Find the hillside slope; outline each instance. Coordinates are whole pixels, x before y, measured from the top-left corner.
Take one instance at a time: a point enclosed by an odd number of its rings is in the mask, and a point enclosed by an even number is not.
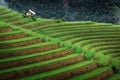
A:
[[[0,80],[11,80],[15,79],[20,80],[35,80],[39,79],[44,80],[64,80],[68,79],[73,80],[86,80],[84,79],[93,80],[101,80],[106,79],[110,80],[115,79],[120,79],[120,76],[118,76],[120,73],[120,34],[119,36],[120,30],[120,26],[118,25],[109,24],[103,23],[97,23],[89,21],[73,22],[69,22],[62,20],[37,18],[37,19],[38,20],[34,21],[30,18],[23,18],[22,14],[3,8],[5,7],[0,7]]]

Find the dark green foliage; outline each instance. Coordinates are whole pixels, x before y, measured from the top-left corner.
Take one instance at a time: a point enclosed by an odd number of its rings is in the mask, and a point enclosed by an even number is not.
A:
[[[112,66],[112,71],[113,69],[114,73],[119,73],[119,69],[115,66]]]
[[[89,50],[84,50],[85,55],[86,59],[90,59],[94,57],[96,55],[94,53]]]
[[[23,18],[29,18],[33,20],[34,21],[38,20],[37,19],[37,17],[35,16],[27,16],[24,14],[23,13]]]
[[[20,30],[20,27],[16,26],[11,27],[14,29],[12,30]]]
[[[67,48],[69,48],[67,49],[72,48],[72,46],[70,42],[62,42],[62,46]]]
[[[82,49],[80,46],[74,45],[73,48],[74,49],[74,53],[82,53],[83,50]]]
[[[56,43],[59,44],[61,43],[61,41],[58,37],[57,39],[52,38],[48,38],[48,41],[51,41]]]

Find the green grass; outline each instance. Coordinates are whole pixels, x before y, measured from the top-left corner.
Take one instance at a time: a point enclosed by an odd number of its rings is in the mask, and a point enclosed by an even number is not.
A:
[[[100,67],[102,68],[98,68],[94,70],[90,71],[86,73],[84,73],[80,75],[74,77],[68,80],[85,80],[92,77],[100,74],[108,70],[110,70],[110,67]]]
[[[41,47],[54,44],[53,42],[42,42],[44,43],[40,43],[26,46],[14,48],[2,49],[0,50],[0,54],[3,54],[7,52],[11,52],[20,50],[24,50],[29,49]]]
[[[95,28],[91,27],[93,28],[88,27],[90,28],[84,27],[86,28],[79,26],[76,28],[72,27],[68,28],[70,27],[66,28],[52,28],[54,29],[50,28],[51,29],[47,28],[48,29],[44,28],[41,30],[46,31],[49,33],[52,33],[64,31],[64,32],[67,31],[79,31],[84,32],[82,31],[86,32],[91,31],[92,32],[99,31],[103,31],[101,32],[110,30],[114,31],[118,31],[120,30],[113,29],[103,28],[105,29],[97,27],[98,28]],[[90,29],[90,30],[89,31],[89,29]],[[49,30],[49,31],[48,32],[48,30]]]
[[[21,19],[23,17],[21,15],[17,15],[17,16],[9,18],[2,19],[2,21],[8,21],[12,20]]]
[[[119,80],[120,78],[120,74],[114,74],[114,75],[106,79],[107,80]]]
[[[28,37],[17,39],[12,40],[0,41],[0,44],[4,44],[2,45],[7,44],[12,44],[20,42],[28,41],[29,40],[40,39],[40,37],[38,36],[28,36]]]
[[[41,20],[37,20],[37,21],[26,24],[25,24],[20,27],[32,26],[30,25],[39,24],[44,22],[48,22],[52,21],[51,22],[56,20],[51,20],[43,19],[39,19]]]
[[[59,36],[59,35],[62,35],[63,36],[63,35],[79,34],[83,36],[85,35],[90,35],[91,34],[91,35],[107,35],[108,34],[108,35],[113,35],[116,36],[116,35],[113,34],[119,34],[119,32],[113,32],[113,31],[112,32],[102,32],[102,31],[98,31],[97,33],[96,31],[89,31],[88,29],[87,31],[67,31],[67,32],[59,32],[59,33],[50,34],[48,33],[48,35],[47,36],[56,36],[57,35]],[[88,32],[87,31],[88,31]]]
[[[19,14],[15,12],[11,12],[11,13],[3,15],[0,15],[1,20],[2,18],[7,17],[13,16],[17,14]]]
[[[79,50],[83,50],[83,51],[88,53],[89,54],[84,54],[88,57],[91,57],[89,56],[91,52],[95,53],[95,55],[99,56],[97,62],[100,64],[102,64],[106,62],[107,59],[108,61],[110,57],[111,61],[110,65],[120,66],[119,64],[120,58],[119,54],[120,50],[119,42],[120,38],[118,37],[120,37],[119,32],[120,34],[120,26],[118,25],[109,24],[105,23],[98,23],[90,21],[80,21],[72,22],[74,21],[68,22],[69,21],[63,22],[59,22],[59,20],[53,19],[47,19],[37,18],[37,20],[35,21],[33,21],[29,18],[22,18],[22,14],[16,12],[8,9],[3,8],[5,7],[0,7],[1,11],[0,9],[0,19],[4,22],[0,22],[0,28],[6,28],[10,27],[14,30],[10,32],[0,33],[0,36],[6,36],[24,33],[28,35],[27,37],[18,39],[11,40],[1,41],[0,42],[1,45],[8,44],[13,44],[19,42],[24,42],[30,40],[38,39],[49,40],[49,42],[44,42],[21,47],[13,48],[0,49],[0,54],[4,54],[7,52],[12,52],[22,50],[31,49],[49,45],[57,43],[62,44],[62,48],[59,48],[52,50],[25,55],[21,56],[11,57],[0,59],[0,63],[1,63],[20,60],[32,58],[32,57],[43,56],[49,54],[53,54],[56,52],[62,51],[66,50],[65,46],[69,47],[80,46],[79,49]],[[86,66],[91,64],[94,62],[92,61],[82,61],[84,62],[77,63],[73,65],[62,67],[54,70],[25,77],[20,79],[21,80],[29,80],[40,79],[45,77],[49,77],[55,75],[70,71],[71,70],[75,69],[82,66]],[[51,60],[45,61],[40,62],[27,65],[23,66],[16,67],[2,70],[0,70],[0,74],[5,73],[14,72],[26,69],[35,68],[37,67],[55,63],[61,61],[81,55],[79,54],[75,54],[75,53],[70,55],[58,58],[55,58]],[[72,78],[69,80],[83,80],[95,75],[99,74],[110,69],[109,67],[101,67],[87,73],[84,73],[78,76]],[[120,78],[118,73],[108,78],[108,80],[111,80]],[[37,24],[41,24],[45,22],[57,22],[59,23],[53,24],[46,24],[42,26],[37,25]],[[12,26],[18,23],[25,23],[23,22],[28,22],[25,24],[19,24],[19,27],[15,26]],[[15,19],[20,19],[6,24],[5,22],[8,21],[13,20]],[[29,26],[34,26],[34,27],[29,29]],[[118,55],[117,57],[113,58],[114,55]],[[5,12],[9,12],[6,14],[1,14]],[[24,29],[21,28],[26,28],[26,27],[30,30]],[[31,31],[33,30],[36,32],[35,33]],[[66,39],[63,43],[62,39],[63,40]],[[98,43],[93,41],[97,41],[98,39]],[[57,38],[52,38],[54,36]],[[105,55],[102,53],[106,53]],[[115,45],[110,45],[113,44]]]
[[[119,37],[111,38],[113,37],[108,37],[104,36],[106,37],[102,36],[93,36],[91,37],[87,36],[89,37],[85,36],[84,38],[84,36],[81,38],[75,38],[78,40],[85,39],[82,41],[75,42],[76,45],[80,45],[81,43],[93,40],[100,40],[100,41],[104,40],[102,41],[107,40],[105,41],[113,40],[118,41],[119,39]],[[71,42],[75,40],[74,39],[72,40],[71,41]],[[99,37],[100,37],[100,38],[99,39]],[[84,42],[84,40],[85,40],[85,41]]]
[[[0,10],[0,13],[7,12],[12,12],[12,10],[6,9],[2,9],[4,10]],[[3,13],[3,15],[4,15],[4,14]]]
[[[115,26],[112,25],[110,24],[104,24],[104,25],[101,23],[101,26],[98,26],[97,23],[94,22],[95,24],[92,23],[92,24],[90,24],[88,25],[88,24],[81,24],[81,22],[62,22],[62,23],[57,23],[57,24],[50,24],[50,25],[46,25],[41,27],[38,26],[38,27],[32,28],[31,30],[37,30],[37,29],[40,29],[43,28],[43,29],[51,29],[51,30],[56,28],[56,29],[80,28],[81,26],[82,28],[101,28],[102,27],[102,28],[108,28],[104,26],[109,25],[109,28],[112,28],[115,27]],[[116,28],[120,28],[116,26]],[[85,21],[84,22],[85,23]],[[73,25],[75,25],[73,26]],[[100,25],[100,24],[99,24]],[[102,25],[103,25],[103,26]]]
[[[21,56],[12,57],[1,59],[0,58],[0,63],[2,63],[7,62],[20,60],[33,57],[40,56],[41,56],[54,53],[66,50],[66,48],[59,48],[52,50],[48,51],[35,53],[27,55]]]
[[[10,23],[13,25],[15,25],[19,23],[29,22],[27,23],[31,22],[31,20],[25,19],[21,19],[21,20],[13,22]]]
[[[1,37],[4,36],[14,35],[23,33],[23,31],[21,30],[16,30],[18,31],[14,31],[2,33],[0,35]]]
[[[43,66],[54,63],[68,59],[78,56],[80,54],[72,54],[67,56],[66,56],[58,58],[57,58],[50,60],[39,62],[27,65],[18,67],[16,67],[8,69],[0,70],[0,74],[6,73],[13,72],[25,69],[33,68]],[[88,63],[87,61],[86,63]],[[89,62],[90,64],[90,61]],[[77,64],[77,66],[78,66],[78,65]],[[28,80],[28,79],[27,78],[27,80]]]
[[[31,80],[40,79],[46,77],[52,76],[55,75],[62,73],[67,72],[71,70],[73,70],[77,68],[78,68],[89,65],[93,63],[93,61],[83,61],[85,62],[81,62],[68,66],[67,66],[60,68],[50,71],[39,74],[34,75],[23,78],[17,80],[28,80],[33,79]]]
[[[0,22],[0,28],[4,28],[2,29],[7,28],[10,26],[4,22]],[[1,32],[0,35],[2,34]]]

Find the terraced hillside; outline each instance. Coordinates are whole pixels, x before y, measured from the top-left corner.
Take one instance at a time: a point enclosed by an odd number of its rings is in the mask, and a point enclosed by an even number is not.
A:
[[[4,7],[0,7],[0,80],[38,80],[38,79],[43,80],[86,80],[84,79],[91,80],[104,80],[106,79],[111,80],[115,80],[120,79],[120,42],[120,27],[119,25],[115,25],[102,23],[97,23],[89,21],[73,22],[68,22],[61,19],[62,20],[50,19],[45,19],[39,18],[35,21],[29,18],[23,18],[22,14],[13,11],[5,8]]]

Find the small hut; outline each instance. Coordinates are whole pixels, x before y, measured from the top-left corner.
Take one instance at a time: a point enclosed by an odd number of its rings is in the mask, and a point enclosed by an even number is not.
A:
[[[35,21],[36,20],[35,15],[37,13],[33,12],[35,11],[29,10],[22,16],[25,17],[23,18],[30,17]]]
[[[24,14],[27,16],[34,16],[36,13],[34,11],[30,10],[29,10]]]

